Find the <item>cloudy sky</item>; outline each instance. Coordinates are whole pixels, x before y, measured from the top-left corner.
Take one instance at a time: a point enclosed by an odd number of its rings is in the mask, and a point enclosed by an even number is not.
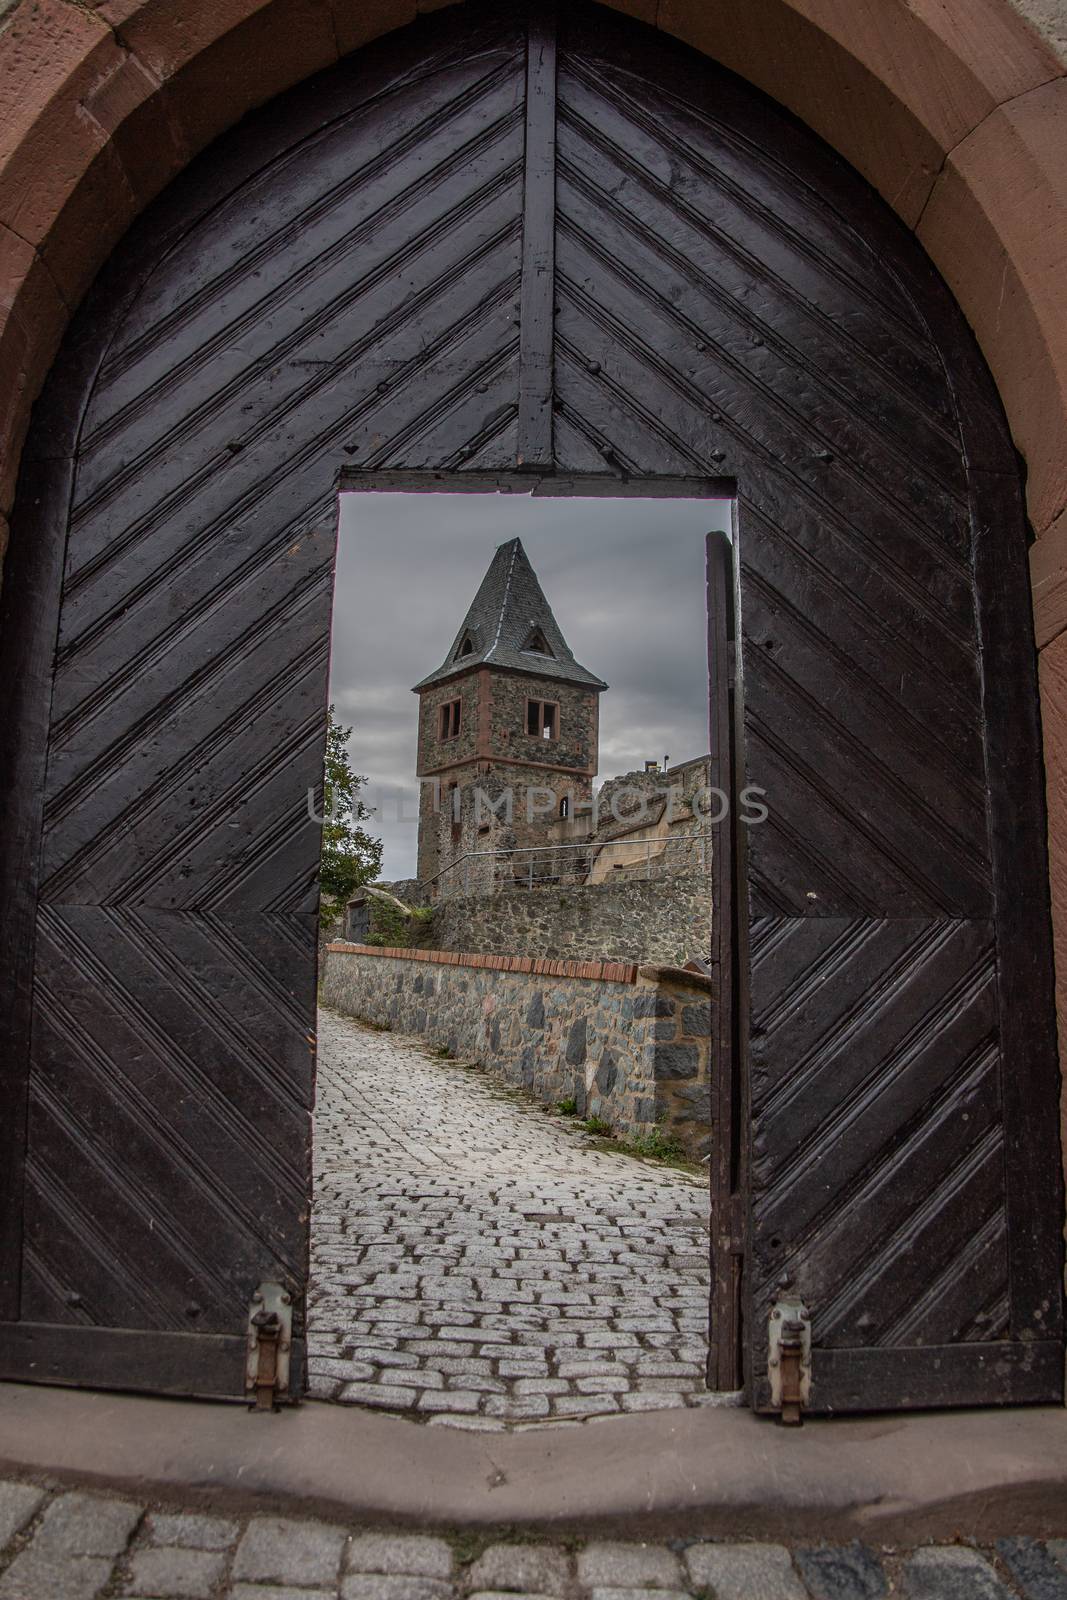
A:
[[[355,770],[369,778],[365,796],[377,811],[368,829],[384,839],[383,879],[415,875],[417,791],[414,779],[418,702],[410,686],[442,663],[498,544],[519,535],[570,648],[579,662],[611,685],[601,698],[600,781],[668,754],[675,764],[707,750],[704,533],[730,525],[728,501],[534,498],[516,494],[407,494],[382,492],[344,495],[342,500],[335,594],[330,694],[342,722],[353,727],[350,748]]]

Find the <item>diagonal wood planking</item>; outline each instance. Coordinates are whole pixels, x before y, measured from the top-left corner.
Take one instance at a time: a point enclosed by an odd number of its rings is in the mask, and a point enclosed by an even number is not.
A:
[[[517,406],[518,305],[522,202],[524,34],[507,23],[491,30],[468,60],[453,49],[346,85],[342,110],[245,169],[155,263],[100,368],[81,432],[62,601],[45,801],[26,1184],[22,1317],[29,1322],[228,1333],[239,1331],[252,1287],[271,1276],[302,1292],[307,1244],[318,840],[305,797],[320,786],[335,532],[335,475],[342,462],[393,466],[505,461]]]
[[[752,1398],[766,1406],[766,1322],[775,1299],[801,1293],[814,1310],[817,1410],[860,1405],[854,1373],[833,1366],[836,1351],[910,1350],[914,1364],[893,1405],[996,1398],[998,1381],[955,1372],[944,1348],[1059,1335],[1012,1291],[993,867],[987,818],[981,649],[974,603],[972,496],[954,394],[941,350],[902,273],[843,217],[835,176],[725,77],[710,91],[676,54],[673,72],[604,35],[575,20],[561,42],[558,73],[557,442],[560,468],[589,471],[594,461],[626,478],[666,473],[734,476],[740,495],[739,555],[746,778],[767,790],[768,821],[746,831],[744,873],[748,912],[748,1236],[745,1313]],[[1059,1382],[1050,1363],[1026,1392],[1051,1397]],[[1013,1346],[1026,1390],[1027,1346]],[[646,73],[672,88],[650,97]]]
[[[766,1407],[766,1313],[785,1288],[809,1297],[815,1317],[815,1406],[827,1409],[1056,1398],[1062,1375],[1051,1111],[1055,1089],[1047,944],[1032,938],[1043,892],[1037,734],[1015,627],[1028,617],[1011,442],[967,332],[915,249],[838,160],[742,83],[631,22],[579,7],[508,12],[471,5],[385,40],[251,119],[180,180],[122,251],[75,329],[39,418],[22,500],[24,522],[67,537],[59,615],[43,611],[19,771],[46,771],[40,818],[25,800],[5,881],[18,885],[10,1037],[21,1047],[30,949],[34,966],[19,1330],[0,1327],[4,1373],[219,1394],[239,1387],[244,1309],[258,1279],[278,1276],[300,1296],[306,1275],[318,832],[305,807],[321,773],[337,475],[485,473],[485,485],[584,475],[600,490],[622,479],[737,481],[743,712],[735,772],[767,790],[769,820],[740,834],[739,1016],[736,1073],[749,1098],[748,1138],[717,1128],[731,1196],[715,1269],[736,1276],[743,1200],[749,1210],[743,1317],[751,1398]]]

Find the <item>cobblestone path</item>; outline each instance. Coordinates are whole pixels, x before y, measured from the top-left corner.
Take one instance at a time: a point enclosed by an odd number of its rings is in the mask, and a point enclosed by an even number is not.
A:
[[[1002,1539],[990,1546],[958,1544],[903,1550],[853,1544],[841,1546],[672,1540],[663,1543],[502,1541],[491,1534],[405,1534],[295,1518],[207,1515],[201,1510],[70,1490],[48,1483],[0,1480],[0,1600],[95,1600],[102,1596],[149,1600],[474,1600],[739,1600],[876,1600],[891,1593],[918,1600],[1058,1600],[1067,1595],[1067,1540]]]
[[[593,1148],[590,1138],[564,1119],[535,1108],[480,1069],[434,1057],[420,1041],[367,1029],[349,1018],[323,1011],[320,1020],[309,1340],[312,1394],[409,1413],[434,1422],[485,1429],[573,1422],[604,1415],[710,1402],[704,1386],[709,1285],[707,1185],[701,1178]]]

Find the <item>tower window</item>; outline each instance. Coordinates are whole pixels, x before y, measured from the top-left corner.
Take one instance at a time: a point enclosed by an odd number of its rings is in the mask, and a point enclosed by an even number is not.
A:
[[[474,646],[470,634],[465,634],[455,654],[455,659],[471,655],[474,651]]]
[[[443,741],[455,738],[459,735],[461,724],[461,701],[457,699],[441,705],[439,709],[439,738]]]
[[[559,707],[557,702],[542,700],[528,699],[526,703],[526,730],[528,735],[549,740],[555,739],[558,735]]]
[[[559,817],[566,820],[570,814],[570,797],[566,795],[561,798],[559,805]]]

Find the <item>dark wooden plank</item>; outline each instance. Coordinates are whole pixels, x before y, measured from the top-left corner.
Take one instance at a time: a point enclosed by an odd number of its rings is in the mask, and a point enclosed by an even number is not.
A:
[[[5,1381],[32,1382],[238,1401],[244,1401],[246,1341],[243,1336],[177,1333],[22,1322],[0,1324],[0,1375]],[[300,1396],[304,1382],[305,1342],[294,1337],[291,1355],[290,1383],[293,1396]]]
[[[73,463],[68,457],[27,462],[22,471],[0,604],[0,771],[4,776],[0,807],[0,983],[0,1058],[3,1062],[4,1113],[0,1125],[0,1311],[6,1319],[19,1315],[23,1186],[35,948],[35,931],[52,669],[59,618],[60,587]],[[51,432],[57,444],[63,443],[58,428]]]
[[[715,987],[712,1004],[712,1057],[715,1063],[711,1106],[712,1150],[710,1166],[712,1282],[708,1368],[708,1386],[719,1391],[736,1390],[741,1384],[740,1288],[743,1263],[742,1218],[740,1184],[740,1083],[737,1005],[736,833],[738,802],[734,770],[735,715],[735,653],[733,549],[728,535],[712,532],[706,539],[708,640],[710,786],[728,798],[729,812],[713,833],[710,967]]]
[[[520,309],[521,333],[517,465],[522,468],[545,467],[552,462],[555,259],[556,38],[554,9],[534,9],[529,26],[526,93],[526,127],[522,278]]]
[[[1012,1334],[1024,1338],[1063,1337],[1064,1298],[1049,1288],[1063,1279],[1064,1241],[1058,1222],[1064,1207],[1062,1154],[1057,1133],[1060,1115],[1046,814],[1035,647],[1032,630],[1022,491],[1018,473],[990,473],[972,472],[976,583],[985,674],[986,756],[994,882],[998,915],[997,964],[1004,1062],[1003,1107],[1008,1196]]]
[[[893,1411],[948,1407],[1053,1404],[1062,1402],[1064,1390],[1062,1343],[1051,1340],[1010,1343],[956,1344],[920,1348],[820,1349],[813,1350],[812,1409],[819,1412]],[[769,1384],[762,1375],[757,1378],[754,1397],[755,1410],[770,1411]]]
[[[344,466],[337,481],[341,492],[474,493],[506,493],[563,498],[571,497],[729,499],[735,492],[736,482],[730,477],[674,477],[667,475],[636,481],[620,480],[616,474],[538,473],[464,471],[462,478],[450,470],[371,470]]]

